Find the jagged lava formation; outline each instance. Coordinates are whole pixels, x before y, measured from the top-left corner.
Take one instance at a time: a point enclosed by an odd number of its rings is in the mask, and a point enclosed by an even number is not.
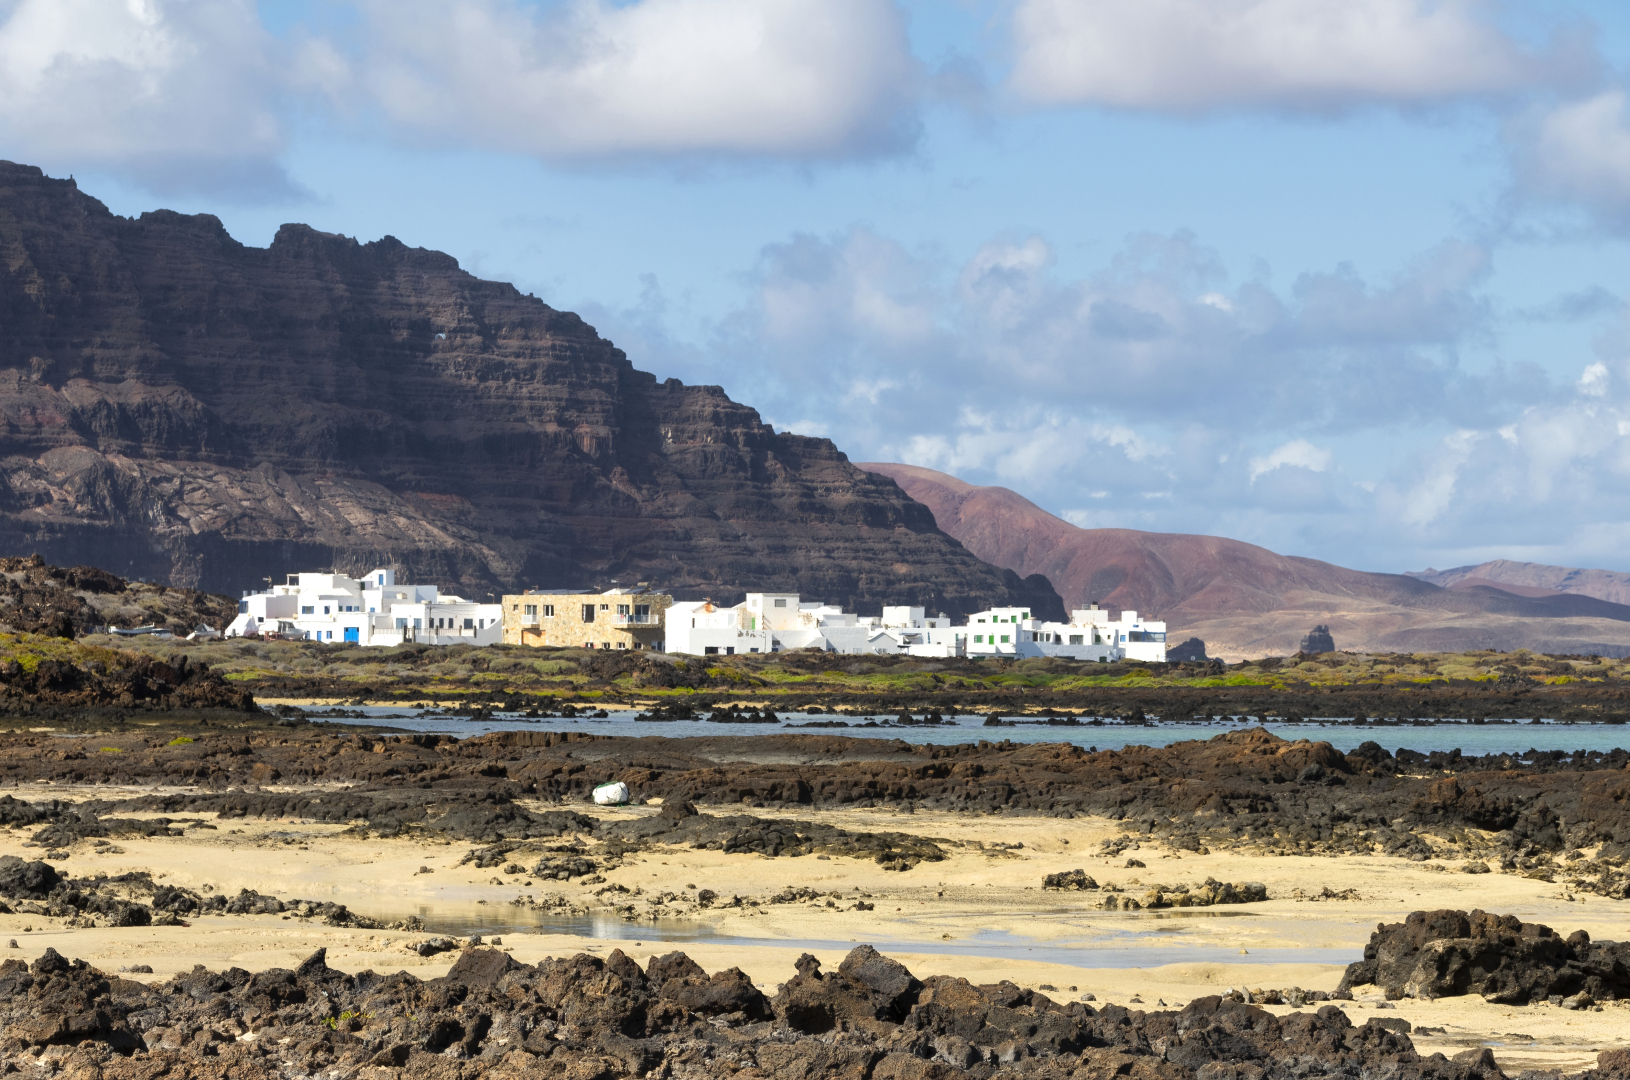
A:
[[[226,596],[150,583],[131,582],[93,566],[60,567],[47,565],[38,554],[27,557],[0,557],[0,630],[71,639],[100,627],[155,625],[183,638],[201,626],[224,631],[236,613],[236,602]]]
[[[648,580],[681,593],[731,601],[743,587],[793,591],[851,606],[910,602],[954,613],[1007,602],[1061,615],[1052,587],[979,562],[890,480],[858,470],[830,441],[776,432],[719,388],[656,380],[578,318],[503,284],[473,278],[452,257],[385,238],[369,244],[286,224],[266,250],[235,242],[214,216],[155,211],[130,220],[38,168],[0,162],[0,549],[232,594],[295,568],[396,566],[404,575],[481,595],[515,587]]]
[[[618,949],[604,959],[583,954],[525,966],[498,949],[467,949],[442,978],[333,970],[321,949],[294,969],[195,971],[150,986],[47,952],[30,966],[17,959],[0,963],[0,1053],[8,1071],[60,1067],[68,1076],[235,1078],[353,1075],[500,1079],[548,1075],[581,1080],[644,1076],[689,1080],[733,1075],[771,1080],[989,1080],[995,1076],[1039,1080],[1301,1080],[1308,1077],[1404,1080],[1493,1080],[1504,1075],[1484,1049],[1450,1059],[1417,1053],[1409,1037],[1372,1020],[1358,1027],[1335,1005],[1282,1017],[1217,996],[1199,998],[1180,1011],[1136,1012],[1119,1005],[1064,1004],[1010,983],[979,985],[948,975],[920,980],[898,962],[861,944],[831,973],[806,953],[773,996],[766,996],[737,968],[709,974],[682,952],[652,957],[644,970]],[[1585,1078],[1615,1080],[1628,1076],[1626,1051],[1610,1051]]]

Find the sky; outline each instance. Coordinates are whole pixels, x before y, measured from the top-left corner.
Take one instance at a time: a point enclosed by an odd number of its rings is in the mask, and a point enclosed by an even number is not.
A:
[[[854,460],[904,461],[1011,488],[1078,525],[1216,534],[1371,571],[1439,569],[1498,557],[1630,571],[1630,4],[1552,0],[202,0],[0,0],[0,155],[68,177],[122,215],[160,208],[217,214],[240,242],[266,246],[283,222],[447,251],[467,269],[580,313],[644,371],[723,387],[781,430],[831,438]]]

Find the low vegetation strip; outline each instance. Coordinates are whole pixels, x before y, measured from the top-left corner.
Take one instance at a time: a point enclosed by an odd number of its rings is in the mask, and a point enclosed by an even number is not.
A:
[[[88,669],[114,649],[168,663],[179,654],[205,665],[228,683],[257,697],[361,703],[443,703],[547,711],[566,703],[620,704],[692,713],[744,701],[777,710],[862,717],[869,712],[920,711],[1177,719],[1224,716],[1294,721],[1327,716],[1376,719],[1501,718],[1621,722],[1630,718],[1630,661],[1493,652],[1378,656],[1339,653],[1267,659],[1226,667],[1219,663],[1103,664],[1055,659],[926,659],[897,656],[845,656],[812,651],[759,656],[691,658],[574,649],[408,645],[383,649],[336,643],[244,639],[187,643],[98,637],[51,643],[37,635],[2,635],[0,662],[45,654]]]

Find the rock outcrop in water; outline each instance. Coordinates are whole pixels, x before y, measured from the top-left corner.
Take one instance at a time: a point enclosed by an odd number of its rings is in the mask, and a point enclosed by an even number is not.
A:
[[[778,993],[767,997],[737,968],[709,974],[682,952],[652,957],[643,969],[619,950],[604,959],[582,954],[528,966],[495,949],[466,949],[444,977],[423,981],[405,972],[347,974],[330,968],[321,949],[295,969],[192,971],[153,986],[102,972],[49,950],[31,965],[15,959],[0,964],[0,1057],[6,1068],[41,1076],[40,1066],[107,1080],[164,1075],[241,1080],[326,1074],[499,1080],[544,1075],[590,1080],[645,1076],[700,1080],[732,1075],[778,1080],[988,1080],[993,1077],[1158,1080],[1303,1080],[1309,1076],[1403,1080],[1492,1080],[1503,1075],[1489,1057],[1466,1063],[1416,1052],[1408,1036],[1373,1021],[1357,1027],[1335,1005],[1279,1017],[1217,996],[1198,999],[1180,1011],[1142,1012],[1115,1005],[1064,1004],[1010,983],[979,985],[948,975],[919,980],[902,965],[862,944],[830,973],[807,953]],[[1603,1054],[1602,1080],[1607,1080],[1617,1059]]]
[[[717,387],[656,380],[581,321],[505,284],[472,278],[449,256],[385,238],[370,244],[285,224],[267,250],[242,246],[212,217],[159,211],[126,220],[66,182],[29,167],[0,162],[0,324],[0,548],[232,594],[293,570],[330,566],[359,573],[379,564],[477,596],[517,587],[639,581],[728,601],[744,587],[792,591],[851,606],[906,602],[958,613],[1001,602],[1061,616],[1061,602],[1042,578],[1026,581],[975,559],[891,481],[856,469],[829,441],[777,432]]]

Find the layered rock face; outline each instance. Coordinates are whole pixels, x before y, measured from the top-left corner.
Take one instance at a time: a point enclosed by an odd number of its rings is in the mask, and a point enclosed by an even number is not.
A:
[[[955,614],[1000,602],[1061,610],[1049,586],[979,562],[891,481],[858,470],[828,441],[776,432],[719,388],[656,380],[574,315],[461,271],[453,258],[386,238],[369,244],[288,224],[266,250],[237,244],[214,217],[158,211],[130,220],[32,167],[0,162],[0,550],[38,551],[55,563],[99,565],[120,575],[230,592],[297,569],[365,570],[379,564],[476,595],[529,586],[583,586],[647,580],[680,593],[730,601],[745,588],[792,591],[873,610],[879,602],[916,603]]]

